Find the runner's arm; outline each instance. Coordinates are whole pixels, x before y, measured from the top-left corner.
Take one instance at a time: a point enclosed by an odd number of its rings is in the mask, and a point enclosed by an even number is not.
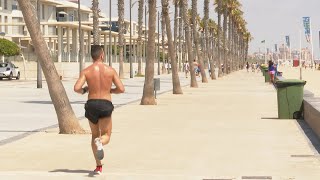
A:
[[[81,71],[80,75],[77,81],[74,86],[74,91],[80,94],[86,94],[84,93],[88,92],[88,88],[87,86],[83,88],[81,87],[85,84],[86,80],[86,79],[83,71]]]
[[[116,88],[111,88],[110,93],[117,94],[124,93],[125,89],[124,86],[121,81],[116,71],[113,69],[114,73],[113,80],[114,86],[115,84]]]

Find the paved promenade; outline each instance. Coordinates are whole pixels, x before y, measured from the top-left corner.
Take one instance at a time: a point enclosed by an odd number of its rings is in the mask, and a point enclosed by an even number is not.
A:
[[[261,73],[248,73],[243,70],[206,84],[199,83],[199,88],[183,87],[184,95],[173,95],[169,92],[158,96],[158,106],[140,106],[138,102],[131,103],[117,108],[114,112],[113,130],[111,142],[105,149],[105,154],[103,175],[94,178],[98,179],[119,180],[193,180],[214,179],[233,180],[252,179],[259,180],[263,179],[282,180],[318,180],[320,176],[320,156],[303,131],[309,131],[303,121],[277,119],[277,107],[276,92],[272,86],[266,83]],[[0,179],[92,179],[90,172],[94,169],[95,165],[90,146],[90,135],[58,135],[58,128],[52,128],[45,131],[36,133],[19,140],[0,146]],[[76,113],[83,113],[83,106],[73,103],[79,101],[84,102],[84,97],[79,98],[72,94],[70,98]],[[29,104],[29,110],[34,106],[45,108],[48,103]],[[81,125],[89,131],[87,120],[81,120]],[[35,115],[33,120],[41,122],[43,118]],[[30,90],[26,89],[26,95],[32,93],[36,89]],[[16,106],[16,113],[20,112],[20,107]],[[27,98],[18,101],[31,101]],[[48,101],[48,99],[39,99],[39,101]],[[5,115],[10,121],[10,115]],[[22,113],[20,117],[26,117]]]
[[[49,127],[53,126],[57,124],[57,120],[55,111],[51,102],[46,82],[43,80],[43,89],[37,89],[35,80],[26,81],[22,80],[17,81],[15,80],[12,81],[4,80],[0,82],[0,103],[1,109],[0,132],[0,145],[22,137],[35,131],[42,131]],[[136,78],[130,79],[128,78],[123,80],[126,89],[126,93],[121,95],[113,96],[113,102],[116,107],[126,104],[133,101],[140,100],[142,96],[144,81],[144,77]],[[84,106],[87,96],[74,93],[73,86],[77,79],[69,78],[62,81],[68,95],[71,104],[76,115],[80,119],[84,119]],[[158,93],[166,92],[172,89],[171,73],[155,77],[161,77],[161,89]],[[189,84],[189,79],[183,78],[184,77],[181,73],[181,85],[185,86]]]

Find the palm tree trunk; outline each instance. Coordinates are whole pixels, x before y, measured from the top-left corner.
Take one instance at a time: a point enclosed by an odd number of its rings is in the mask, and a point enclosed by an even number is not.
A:
[[[93,44],[95,45],[99,45],[100,43],[100,33],[98,25],[99,27],[99,0],[92,0],[92,5],[93,21]]]
[[[222,0],[218,0],[218,20],[217,35],[218,39],[217,40],[217,44],[216,44],[218,52],[217,56],[218,62],[217,66],[219,69],[218,73],[218,77],[222,77],[221,59],[221,50],[222,50],[220,45],[221,39],[221,12],[222,4]]]
[[[141,105],[156,105],[156,103],[154,95],[154,79],[153,81],[154,76],[154,72],[155,52],[155,40],[156,20],[156,12],[157,14],[156,5],[156,0],[149,0],[149,19],[148,26],[149,28],[147,50],[147,57],[145,73],[145,81],[144,85],[143,96],[141,100]]]
[[[18,0],[19,5],[23,14],[25,22],[31,37],[33,43],[35,48],[35,51],[37,55],[44,73],[48,86],[49,93],[55,109],[58,119],[59,128],[61,134],[67,134],[84,133],[84,131],[81,127],[75,115],[71,106],[65,90],[60,80],[58,73],[52,60],[50,54],[48,50],[47,45],[40,30],[40,25],[37,20],[35,12],[33,7],[29,1],[22,0]]]
[[[179,7],[179,18],[180,16],[178,27],[179,25],[179,37],[178,35],[179,39],[179,43],[178,48],[179,55],[178,55],[180,60],[179,63],[179,67],[180,71],[182,69],[184,72],[184,67],[182,67],[182,63],[183,65],[184,63],[183,59],[184,60],[182,57],[182,46],[181,42],[183,39],[183,35],[182,20],[183,22],[182,16],[182,12],[181,8],[179,4],[180,4],[179,1],[181,0],[176,0],[177,3],[174,5]]]
[[[185,28],[185,35],[186,43],[188,51],[188,59],[190,70],[191,82],[190,86],[195,88],[198,87],[194,70],[193,59],[193,52],[192,47],[190,34],[191,32],[190,28],[190,24],[189,19],[187,15],[187,10],[188,4],[187,0],[181,0],[180,3],[183,3],[182,7],[182,11]]]
[[[142,75],[142,31],[143,17],[144,7],[143,9],[144,5],[144,0],[139,0],[138,15],[138,37],[137,41],[138,49],[138,69],[137,76]]]
[[[162,72],[165,73],[166,73],[165,64],[165,59],[164,46],[165,30],[165,20],[162,12],[161,15],[161,28],[162,42],[161,40],[162,46]]]
[[[124,5],[124,0],[118,0],[118,20],[119,36],[118,41],[119,47],[119,76],[120,78],[124,78],[124,50],[123,52],[124,43],[123,45],[124,39]]]
[[[209,17],[209,0],[204,0],[204,23],[205,41],[205,49],[206,57],[209,58],[210,68],[211,76],[210,76],[212,80],[214,80],[216,79],[215,74],[214,65],[211,53],[212,51],[209,44],[210,44],[209,39],[208,23]],[[211,40],[213,37],[212,35],[212,37]]]
[[[193,34],[194,43],[196,51],[196,53],[198,56],[198,60],[200,64],[200,68],[202,81],[203,83],[207,83],[208,82],[205,71],[204,62],[201,54],[199,48],[199,40],[197,28],[197,21],[196,19],[198,15],[197,10],[197,0],[192,0],[192,12]]]
[[[169,54],[171,59],[172,73],[173,92],[173,94],[182,94],[182,90],[180,84],[179,76],[178,73],[177,64],[176,60],[175,53],[176,48],[174,47],[173,46],[171,29],[170,20],[168,12],[168,0],[162,0],[162,12],[165,19],[166,25],[166,29],[168,41],[168,46]],[[175,28],[176,30],[176,27]]]
[[[178,26],[178,12],[179,14],[178,9],[178,0],[175,0],[174,3],[174,9],[175,7],[174,16],[174,44],[173,42],[174,48],[174,58],[177,59],[177,36],[178,32],[177,34]],[[181,63],[179,59],[178,61],[179,67],[176,68],[179,68],[179,72],[180,70],[180,65]],[[175,61],[177,61],[176,59]]]
[[[229,48],[228,55],[228,68],[227,73],[230,74],[228,73],[232,72],[232,64],[233,66],[232,59],[232,19],[230,14],[229,13],[228,30],[228,50]]]
[[[223,59],[224,69],[224,73],[222,74],[228,74],[226,73],[227,71],[228,66],[227,59],[227,20],[228,22],[227,13],[227,9],[226,7],[222,8],[224,9],[223,14]]]

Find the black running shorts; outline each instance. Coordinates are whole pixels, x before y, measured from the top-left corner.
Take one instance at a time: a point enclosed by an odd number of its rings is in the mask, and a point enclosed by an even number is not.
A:
[[[89,99],[85,105],[85,117],[94,124],[97,124],[100,118],[111,117],[112,113],[114,109],[112,102],[104,99]]]

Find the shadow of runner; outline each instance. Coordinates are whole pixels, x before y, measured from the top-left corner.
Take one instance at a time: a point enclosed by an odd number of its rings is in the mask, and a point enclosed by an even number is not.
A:
[[[318,137],[307,123],[305,120],[297,120],[296,119],[297,123],[303,131],[306,136],[312,144],[314,148],[317,152],[319,155],[320,151],[320,141],[319,137]]]
[[[87,174],[88,177],[95,177],[93,176],[98,175],[93,172],[94,171],[84,170],[80,170],[74,169],[76,170],[66,169],[54,169],[56,170],[48,171],[52,173],[57,172],[61,172],[73,174]]]

